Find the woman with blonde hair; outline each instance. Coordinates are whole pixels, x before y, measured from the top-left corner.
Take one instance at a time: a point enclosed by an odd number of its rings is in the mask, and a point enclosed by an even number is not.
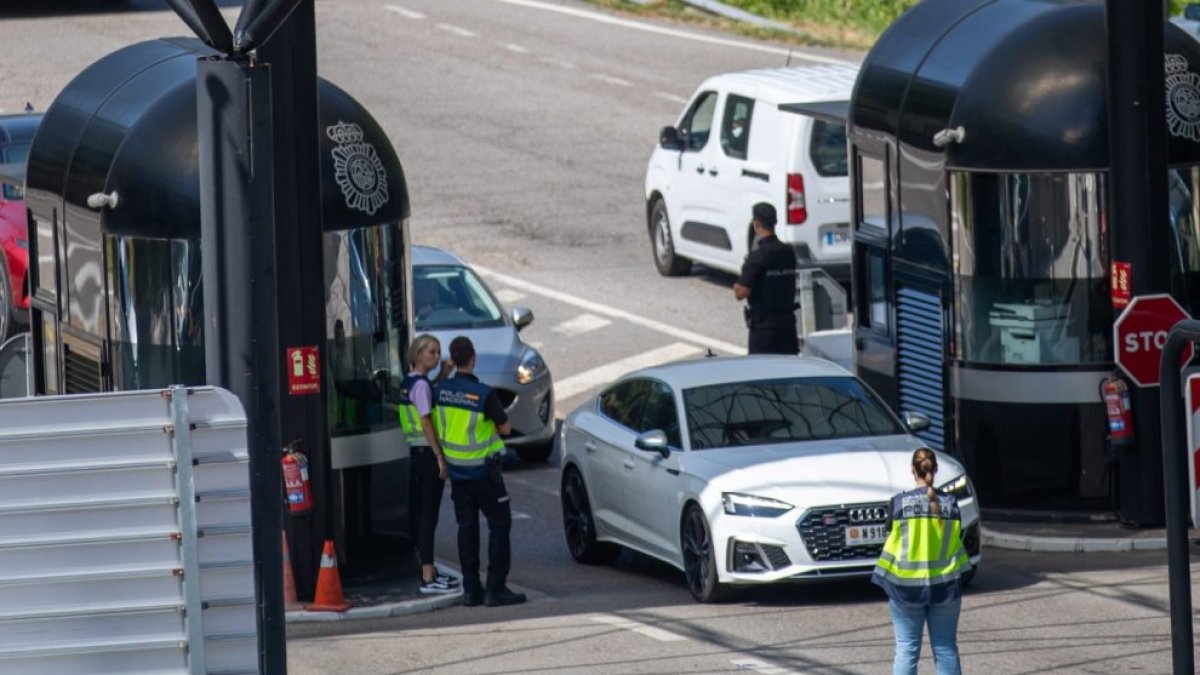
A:
[[[889,534],[873,573],[872,582],[882,587],[888,595],[895,635],[894,675],[916,675],[925,624],[929,627],[930,639],[937,675],[961,675],[961,666],[957,643],[957,628],[961,605],[961,588],[963,576],[970,568],[970,560],[962,543],[960,511],[955,496],[934,489],[937,460],[936,454],[928,448],[919,448],[912,456],[912,474],[917,487],[893,497],[889,511],[890,525]]]
[[[433,394],[428,375],[440,363],[441,347],[438,339],[426,333],[415,337],[408,350],[409,373],[400,384],[398,411],[402,429],[411,451],[410,511],[421,569],[420,593],[429,594],[450,593],[457,591],[458,581],[452,577],[438,572],[434,562],[434,537],[447,474],[446,462],[433,425]],[[450,367],[447,362],[441,364],[438,379],[446,378]]]

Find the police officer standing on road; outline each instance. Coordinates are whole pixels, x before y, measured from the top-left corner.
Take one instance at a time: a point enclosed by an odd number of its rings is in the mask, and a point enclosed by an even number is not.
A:
[[[752,225],[756,245],[746,258],[740,275],[733,287],[735,299],[748,300],[749,306],[746,310],[746,320],[749,331],[749,353],[798,354],[799,348],[795,317],[796,273],[797,264],[794,251],[775,236],[776,214],[774,207],[767,203],[757,203],[752,209]]]
[[[451,485],[451,496],[458,525],[458,546],[465,606],[475,606],[483,603],[490,607],[524,603],[526,595],[512,591],[505,585],[511,564],[510,532],[512,520],[510,498],[506,490],[501,470],[501,459],[506,449],[500,436],[511,434],[511,425],[496,392],[480,382],[473,373],[476,357],[474,346],[466,336],[458,336],[451,341],[449,351],[457,373],[451,378],[440,382],[436,388],[435,428],[446,459]],[[488,522],[488,571],[486,589],[480,584],[480,511]]]

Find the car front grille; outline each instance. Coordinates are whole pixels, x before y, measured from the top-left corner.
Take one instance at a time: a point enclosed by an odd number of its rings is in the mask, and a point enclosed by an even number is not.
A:
[[[845,528],[849,525],[881,524],[886,522],[888,503],[875,503],[818,507],[809,510],[797,523],[797,528],[808,553],[814,561],[835,561],[877,558],[882,550],[882,544],[847,547],[845,540]]]

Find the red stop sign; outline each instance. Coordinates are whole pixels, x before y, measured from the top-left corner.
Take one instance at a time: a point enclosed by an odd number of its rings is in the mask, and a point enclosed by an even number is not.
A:
[[[1159,386],[1161,355],[1171,328],[1178,322],[1191,317],[1169,294],[1135,296],[1114,324],[1115,362],[1139,387]],[[1193,355],[1193,348],[1190,343],[1184,350],[1183,363],[1190,361]]]

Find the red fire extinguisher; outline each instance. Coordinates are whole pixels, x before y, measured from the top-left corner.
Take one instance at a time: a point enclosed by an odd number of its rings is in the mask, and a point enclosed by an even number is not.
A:
[[[292,514],[306,513],[312,509],[313,501],[310,481],[307,467],[308,463],[306,456],[296,448],[294,443],[284,447],[282,459],[282,468],[284,485],[289,509]]]
[[[1135,440],[1130,390],[1126,382],[1119,376],[1114,374],[1106,377],[1101,381],[1101,392],[1103,401],[1105,405],[1108,424],[1108,440],[1111,445],[1123,445],[1132,444]]]

